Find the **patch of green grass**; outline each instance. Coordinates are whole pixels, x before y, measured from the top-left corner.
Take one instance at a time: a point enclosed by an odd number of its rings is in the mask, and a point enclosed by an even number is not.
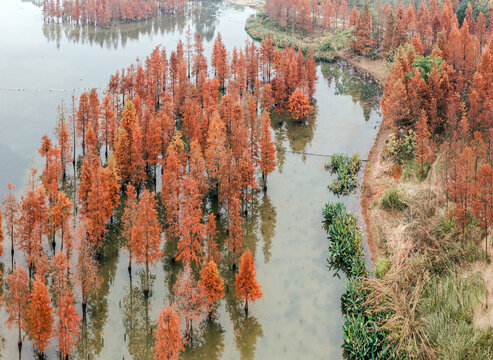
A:
[[[337,43],[334,43],[334,35],[322,33],[315,35],[311,35],[299,30],[293,31],[282,28],[273,20],[268,18],[264,13],[259,12],[254,16],[248,18],[245,25],[245,30],[254,40],[261,41],[270,35],[275,46],[279,48],[294,46],[296,50],[300,48],[304,54],[311,48],[316,61],[324,61],[331,62],[335,60],[336,53],[335,48],[341,46],[340,44],[344,43],[348,37],[346,33],[338,35],[337,39]]]
[[[390,261],[388,257],[381,257],[379,258],[378,258],[375,264],[375,270],[374,270],[376,278],[381,278],[389,271],[390,265]]]
[[[384,193],[380,199],[380,203],[383,208],[390,211],[402,211],[407,208],[408,205],[406,203],[402,198],[402,197],[395,188],[389,188],[384,191]]]
[[[434,358],[455,360],[464,359],[492,359],[493,338],[490,331],[474,328],[472,324],[474,309],[484,299],[486,291],[483,281],[479,273],[475,273],[463,278],[450,274],[444,277],[432,278],[426,287],[422,299],[418,304],[417,311],[424,326],[430,344],[436,353]]]

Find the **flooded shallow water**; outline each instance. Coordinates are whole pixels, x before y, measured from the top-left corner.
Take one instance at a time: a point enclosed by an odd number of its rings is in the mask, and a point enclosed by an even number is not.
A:
[[[326,188],[332,178],[322,169],[328,155],[337,152],[350,153],[359,152],[365,160],[380,123],[378,108],[379,88],[342,64],[323,64],[318,66],[319,80],[315,96],[317,113],[304,125],[287,122],[281,123],[274,117],[273,124],[279,167],[269,178],[269,188],[266,195],[256,194],[247,220],[244,243],[255,255],[258,280],[265,296],[250,307],[250,316],[246,319],[231,290],[220,303],[214,325],[200,324],[195,330],[194,345],[183,354],[185,359],[342,359],[342,321],[340,299],[345,281],[334,276],[326,265],[327,238],[321,227],[321,208],[326,201],[338,199]],[[107,30],[73,29],[55,25],[43,25],[40,8],[31,3],[18,0],[2,0],[0,6],[0,98],[0,193],[4,192],[8,179],[22,188],[29,164],[40,162],[37,152],[42,134],[52,134],[56,119],[57,106],[63,98],[67,103],[85,89],[104,86],[114,72],[149,54],[155,46],[161,44],[171,51],[180,39],[184,40],[187,26],[203,35],[206,53],[210,53],[214,36],[220,31],[227,49],[243,46],[248,37],[243,28],[246,19],[254,10],[220,2],[208,2],[184,15],[125,25]],[[179,268],[164,262],[153,270],[152,296],[147,300],[142,297],[142,268],[133,266],[132,278],[127,273],[128,256],[122,250],[122,241],[117,224],[109,228],[109,240],[104,250],[102,272],[104,282],[99,295],[91,301],[88,319],[74,359],[151,359],[152,333],[159,309],[170,300],[170,291]],[[16,332],[7,330],[4,324],[5,312],[0,313],[3,359],[18,359]],[[220,272],[230,290],[234,287],[234,277],[226,264],[220,264]],[[353,211],[359,211],[358,193],[340,199]],[[32,345],[25,340],[22,359],[32,359]],[[4,273],[10,269],[9,250],[3,257]],[[48,359],[58,358],[55,342],[48,353]]]

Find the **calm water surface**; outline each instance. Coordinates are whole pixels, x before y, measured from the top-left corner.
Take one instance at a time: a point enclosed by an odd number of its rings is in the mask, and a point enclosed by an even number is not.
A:
[[[365,159],[373,141],[381,118],[378,109],[379,88],[342,64],[324,64],[318,67],[319,80],[316,93],[317,113],[304,125],[273,120],[279,167],[269,178],[269,189],[266,195],[257,194],[246,223],[245,245],[255,254],[258,278],[264,294],[263,298],[250,306],[250,318],[245,318],[231,291],[219,304],[215,323],[196,326],[194,343],[183,356],[189,359],[342,359],[342,336],[340,302],[344,280],[333,276],[326,266],[327,239],[321,228],[321,208],[326,201],[337,199],[326,187],[332,179],[322,168],[327,157],[291,153],[330,154],[335,152],[358,153]],[[52,24],[43,26],[40,7],[20,0],[1,0],[0,5],[0,137],[0,194],[4,192],[8,179],[22,188],[28,167],[39,162],[37,152],[41,136],[46,133],[51,135],[56,121],[57,105],[86,89],[103,87],[114,72],[149,54],[156,45],[164,45],[169,53],[184,36],[188,25],[203,35],[206,52],[211,52],[213,38],[219,31],[228,49],[243,46],[248,37],[244,30],[245,20],[254,10],[219,2],[212,2],[196,6],[185,15],[164,18],[102,30],[69,28]],[[104,251],[102,271],[104,283],[98,296],[91,300],[88,319],[74,359],[151,359],[152,333],[159,309],[170,300],[170,291],[179,269],[165,262],[153,270],[152,296],[147,300],[142,297],[142,269],[134,266],[132,278],[127,273],[128,257],[123,251],[118,225],[109,228],[109,240]],[[2,311],[0,315],[1,355],[6,359],[18,359],[17,334],[3,326],[6,314]],[[234,278],[226,264],[220,264],[220,272],[229,288],[234,288]],[[351,210],[359,211],[358,193],[342,199]],[[33,358],[32,346],[26,338],[22,354],[23,359]],[[58,358],[55,342],[48,353],[49,360]],[[5,273],[10,269],[9,250],[3,258]]]

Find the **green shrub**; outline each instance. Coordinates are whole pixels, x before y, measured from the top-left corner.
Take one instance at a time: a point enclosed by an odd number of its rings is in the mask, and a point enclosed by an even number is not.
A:
[[[378,279],[379,278],[383,277],[388,271],[390,267],[390,261],[388,257],[381,257],[379,258],[378,258],[375,264],[375,275]]]
[[[343,203],[339,202],[335,203],[330,202],[326,203],[322,210],[323,218],[324,218],[323,222],[323,226],[326,231],[328,231],[328,226],[339,216],[345,212],[346,212],[346,207]]]
[[[415,166],[415,168],[416,178],[420,181],[422,181],[426,179],[427,177],[432,164],[430,162],[426,161],[427,162],[424,162],[422,166]]]
[[[341,270],[347,275],[346,292],[341,298],[341,305],[344,316],[343,330],[344,334],[344,351],[347,359],[386,359],[390,357],[399,358],[392,353],[392,349],[386,341],[387,334],[379,328],[379,322],[385,318],[383,313],[374,314],[369,311],[367,303],[368,295],[368,290],[364,288],[362,280],[368,276],[366,268],[362,242],[362,235],[357,225],[357,218],[352,214],[346,212],[345,206],[341,203],[327,203],[322,210],[324,218],[323,225],[328,234],[330,242],[328,248],[329,260],[329,267]],[[339,161],[342,157],[333,157],[334,162]]]
[[[403,132],[396,134],[392,134],[386,141],[386,151],[387,155],[393,158],[397,163],[402,164],[404,161],[413,159],[417,145],[415,132],[412,129],[407,132]]]
[[[380,199],[380,203],[383,208],[387,210],[394,211],[402,211],[407,208],[407,203],[403,200],[402,200],[401,196],[395,188],[385,189],[384,193]]]
[[[380,330],[376,321],[371,316],[367,317],[361,313],[345,315],[345,321],[343,325],[344,339],[344,350],[345,354],[348,359],[382,359],[399,358],[394,354],[392,354],[391,349],[387,349],[387,345],[385,341],[386,333]]]
[[[334,42],[334,36],[330,34],[326,35],[324,34],[315,38],[310,37],[303,31],[298,31],[292,32],[282,27],[275,21],[269,18],[264,14],[257,14],[257,16],[252,16],[247,19],[245,26],[245,30],[254,40],[261,41],[270,35],[275,46],[279,48],[294,46],[296,50],[301,49],[304,54],[311,48],[315,61],[325,61],[330,62],[334,61],[336,54]]]
[[[363,287],[359,278],[355,277],[351,277],[346,280],[345,290],[347,291],[341,296],[341,307],[344,314],[357,314],[365,311],[366,307],[365,303],[367,300],[368,293]]]
[[[333,154],[329,163],[325,165],[326,170],[329,170],[333,174],[338,175],[331,185],[329,185],[329,189],[337,195],[349,195],[357,186],[357,175],[360,168],[360,159],[359,154],[354,154],[350,159],[347,155],[341,154]]]
[[[352,214],[344,213],[337,217],[333,222],[328,225],[328,231],[330,243],[328,248],[329,260],[329,266],[337,271],[342,270],[348,276],[367,276],[363,251],[362,240],[362,235],[357,225],[357,218]]]

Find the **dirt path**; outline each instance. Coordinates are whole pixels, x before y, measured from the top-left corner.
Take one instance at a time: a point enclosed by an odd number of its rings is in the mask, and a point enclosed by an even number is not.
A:
[[[363,219],[365,223],[367,235],[367,241],[371,252],[371,256],[374,263],[380,256],[384,255],[384,248],[379,243],[378,212],[380,211],[378,205],[379,200],[382,195],[384,190],[391,184],[393,179],[388,174],[391,168],[391,163],[382,158],[386,140],[391,133],[391,127],[383,120],[373,146],[370,151],[364,173],[361,191],[361,203]]]

